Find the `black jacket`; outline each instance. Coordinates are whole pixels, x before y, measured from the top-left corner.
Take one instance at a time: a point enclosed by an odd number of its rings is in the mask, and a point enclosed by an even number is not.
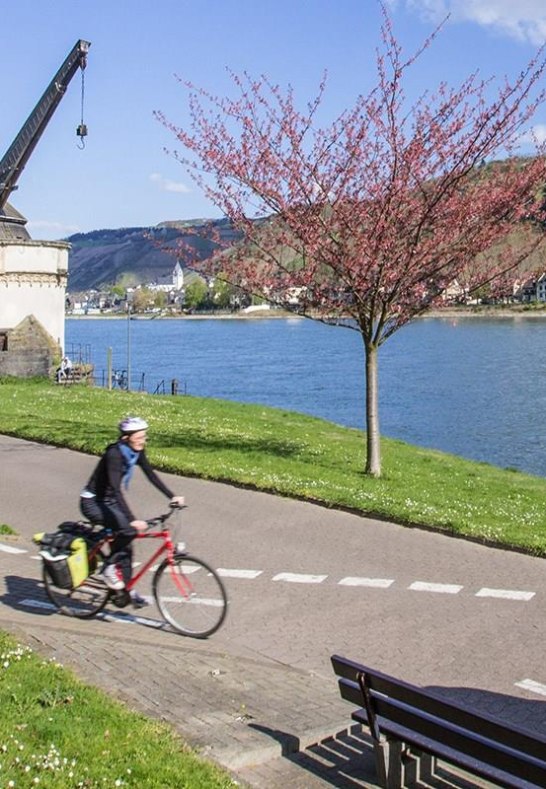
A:
[[[127,463],[120,449],[119,441],[108,446],[96,467],[86,486],[86,490],[95,495],[96,499],[117,505],[130,521],[135,519],[122,493],[122,481],[127,469]],[[139,454],[136,465],[138,465],[152,484],[170,499],[174,495],[153,470],[143,450]]]

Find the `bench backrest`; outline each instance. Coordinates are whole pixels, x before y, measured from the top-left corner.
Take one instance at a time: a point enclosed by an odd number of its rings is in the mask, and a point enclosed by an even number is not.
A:
[[[546,786],[546,739],[516,726],[509,725],[483,714],[479,714],[459,705],[442,699],[430,692],[334,654],[331,661],[338,679],[342,698],[366,709],[368,723],[373,738],[378,739],[385,722],[389,722],[429,740],[443,743],[457,751],[510,774],[520,776],[524,774],[526,779],[541,786]]]

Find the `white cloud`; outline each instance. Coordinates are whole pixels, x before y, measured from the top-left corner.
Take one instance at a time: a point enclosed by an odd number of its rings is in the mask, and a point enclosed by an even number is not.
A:
[[[546,0],[401,0],[411,9],[415,9],[425,17],[437,21],[449,14],[452,22],[473,22],[498,33],[512,37],[521,41],[527,41],[538,46],[546,41]]]
[[[152,173],[150,176],[150,180],[156,184],[163,191],[187,194],[191,192],[191,189],[183,183],[164,178],[160,173]]]
[[[533,130],[534,136],[539,144],[546,142],[546,124],[537,124]]]
[[[537,124],[532,129],[525,133],[519,138],[520,145],[521,147],[536,146],[534,145],[542,146],[546,141],[546,124]]]

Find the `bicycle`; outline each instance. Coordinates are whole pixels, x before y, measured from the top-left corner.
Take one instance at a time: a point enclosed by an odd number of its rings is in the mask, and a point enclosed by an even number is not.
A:
[[[183,635],[198,638],[206,638],[218,630],[225,619],[228,603],[225,587],[217,572],[206,562],[188,553],[185,544],[173,542],[170,529],[166,522],[176,510],[181,510],[185,507],[171,507],[169,512],[146,521],[149,530],[136,534],[135,539],[161,539],[162,543],[122,591],[114,591],[108,588],[102,579],[101,572],[108,555],[107,550],[114,537],[112,530],[102,527],[96,532],[92,532],[88,547],[89,576],[75,588],[64,588],[56,586],[44,560],[42,577],[46,593],[49,599],[61,613],[83,619],[89,619],[101,612],[110,599],[118,607],[124,607],[130,603],[130,592],[163,554],[168,554],[156,568],[152,581],[152,589],[155,602],[163,618],[170,626]]]
[[[112,374],[111,384],[113,388],[118,388],[122,390],[128,390],[128,385],[127,370],[115,370]]]

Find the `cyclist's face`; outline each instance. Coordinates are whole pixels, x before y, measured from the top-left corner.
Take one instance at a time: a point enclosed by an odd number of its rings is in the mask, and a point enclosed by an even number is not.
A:
[[[147,435],[147,430],[141,430],[130,434],[127,438],[127,442],[130,447],[135,451],[141,451],[144,447],[146,443]]]

